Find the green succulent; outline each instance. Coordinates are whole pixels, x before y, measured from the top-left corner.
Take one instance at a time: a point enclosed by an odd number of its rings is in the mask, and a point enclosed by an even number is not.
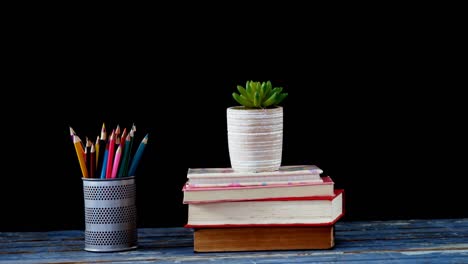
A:
[[[277,87],[273,88],[270,81],[265,82],[261,82],[247,81],[245,87],[238,85],[237,86],[239,93],[233,92],[232,97],[240,104],[247,108],[267,108],[276,106],[286,98],[288,94],[283,92],[283,87]]]

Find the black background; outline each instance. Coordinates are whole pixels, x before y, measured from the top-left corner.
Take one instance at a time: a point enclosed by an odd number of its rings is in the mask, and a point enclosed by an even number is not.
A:
[[[245,84],[246,80],[271,80],[275,86],[282,86],[289,95],[284,102],[284,126],[283,165],[316,164],[335,181],[335,187],[345,189],[346,214],[342,221],[399,219],[468,217],[462,183],[465,172],[461,165],[466,163],[458,153],[465,153],[462,128],[464,102],[457,89],[461,87],[455,80],[462,72],[453,64],[457,59],[451,47],[456,41],[442,30],[435,35],[433,24],[399,24],[363,20],[350,16],[339,20],[301,21],[294,25],[274,24],[236,30],[236,27],[206,30],[213,22],[167,27],[161,24],[142,30],[130,27],[95,28],[75,26],[49,28],[28,24],[18,40],[12,39],[14,50],[6,72],[11,82],[7,83],[8,94],[3,95],[3,134],[5,152],[2,191],[2,230],[51,230],[84,228],[84,216],[81,173],[69,132],[70,125],[81,138],[96,138],[104,121],[109,130],[118,125],[129,128],[134,122],[137,128],[136,141],[149,132],[149,140],[137,174],[139,227],[160,227],[183,226],[187,219],[187,206],[182,204],[182,187],[185,182],[187,169],[191,167],[229,167],[225,109],[236,104],[231,96],[237,84]]]

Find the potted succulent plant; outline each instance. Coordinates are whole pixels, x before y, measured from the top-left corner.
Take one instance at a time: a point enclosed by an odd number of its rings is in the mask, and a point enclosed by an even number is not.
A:
[[[273,87],[271,82],[247,81],[245,87],[238,85],[237,88],[238,92],[233,92],[232,97],[241,105],[228,107],[227,112],[228,144],[231,166],[235,171],[246,172],[254,172],[273,171],[278,170],[281,165],[283,134],[283,109],[279,104],[286,98],[288,94],[283,92],[283,87]]]

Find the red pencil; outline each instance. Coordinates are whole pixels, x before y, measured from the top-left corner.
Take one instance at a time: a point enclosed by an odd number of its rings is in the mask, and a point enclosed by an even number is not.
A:
[[[86,137],[86,142],[85,151],[84,153],[86,165],[86,169],[88,172],[88,177],[92,179],[91,172],[93,168],[93,167],[91,163],[91,144],[92,146],[91,140],[88,139],[88,137]]]
[[[118,124],[115,130],[115,143],[116,145],[120,145],[120,127]]]

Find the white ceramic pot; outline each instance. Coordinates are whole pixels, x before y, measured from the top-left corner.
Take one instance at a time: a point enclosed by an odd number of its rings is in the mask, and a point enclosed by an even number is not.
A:
[[[234,106],[227,109],[228,143],[231,166],[235,171],[244,172],[252,172],[273,171],[278,170],[281,165],[282,153],[283,131],[283,108],[278,106],[270,109],[247,109],[242,106]]]

